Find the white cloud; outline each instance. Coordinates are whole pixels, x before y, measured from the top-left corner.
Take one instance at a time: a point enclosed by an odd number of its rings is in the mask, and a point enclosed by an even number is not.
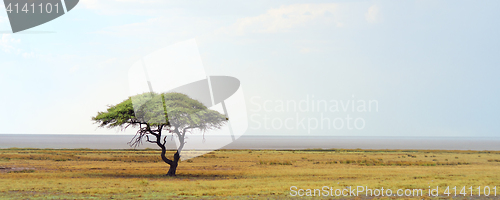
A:
[[[22,57],[26,59],[32,58],[36,57],[35,56],[34,52],[28,52],[30,53],[25,52],[23,54],[22,52]]]
[[[104,61],[97,64],[98,67],[107,67],[112,66],[118,62],[118,58],[114,57],[110,58]]]
[[[4,16],[0,16],[0,24],[4,23],[8,21],[8,18]]]
[[[80,69],[80,65],[75,65],[69,69],[70,73],[73,73]]]
[[[380,21],[380,12],[378,6],[374,5],[372,5],[368,10],[366,14],[365,15],[366,21],[370,23],[376,23]]]
[[[22,40],[13,38],[11,34],[2,34],[2,36],[0,39],[0,49],[5,52],[8,53],[14,53],[18,54],[21,53],[21,49],[20,49],[15,46],[21,42],[21,41]]]
[[[132,38],[145,42],[154,40],[158,43],[169,41],[168,43],[175,41],[184,40],[187,38],[193,38],[207,33],[211,33],[218,28],[216,21],[212,21],[209,19],[197,17],[173,16],[169,17],[160,17],[152,18],[136,23],[107,27],[95,32],[97,34],[101,34],[110,36]]]
[[[118,14],[123,14],[146,15],[151,15],[161,13],[161,10],[165,10],[165,8],[168,8],[169,1],[161,0],[83,0],[79,2],[82,6],[88,9],[94,10],[102,14],[107,14],[111,15]]]
[[[303,48],[299,51],[302,53],[308,53],[312,51],[312,49],[310,48]]]
[[[313,22],[317,21],[329,23],[333,22],[337,27],[341,27],[343,24],[337,20],[336,14],[339,4],[330,3],[328,4],[297,4],[285,6],[281,6],[280,8],[268,10],[265,14],[253,17],[249,17],[238,19],[236,23],[229,27],[224,28],[218,31],[220,32],[230,34],[242,35],[249,32],[254,33],[268,33],[285,32],[297,27],[301,27]]]
[[[0,39],[0,51],[2,51],[9,54],[14,54],[22,57],[25,59],[35,58],[36,56],[34,52],[30,51],[23,50],[23,46],[21,43],[21,39],[17,39],[11,34],[1,34]]]
[[[80,1],[80,3],[81,4],[87,8],[92,9],[97,9],[101,7],[102,5],[99,0],[84,0]]]

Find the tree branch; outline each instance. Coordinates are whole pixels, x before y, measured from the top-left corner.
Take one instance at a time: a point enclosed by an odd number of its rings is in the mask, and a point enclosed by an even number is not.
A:
[[[163,144],[165,147],[165,145],[167,141],[166,142],[167,136],[165,136],[163,140]]]
[[[156,141],[152,141],[150,140],[148,135],[146,135],[147,139],[147,142],[154,143],[156,143]]]

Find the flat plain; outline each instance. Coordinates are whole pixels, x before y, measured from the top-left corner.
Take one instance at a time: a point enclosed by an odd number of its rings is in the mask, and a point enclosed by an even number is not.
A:
[[[440,198],[450,198],[455,195],[446,196],[444,189],[449,186],[458,188],[457,197],[466,198],[470,197],[469,187],[473,186],[474,198],[485,198],[485,185],[491,190],[489,198],[500,198],[500,151],[452,151],[430,150],[353,150],[339,149],[323,150],[319,149],[301,150],[219,150],[188,160],[180,162],[176,177],[165,177],[169,166],[161,161],[158,150],[104,150],[82,149],[0,149],[0,198],[31,199],[168,199],[176,198],[187,199],[268,199],[299,198],[293,196],[290,187],[295,186],[299,189],[321,189],[324,185],[336,189],[360,186],[366,186],[373,189],[381,188],[392,189],[395,193],[397,189],[423,189],[423,196],[407,196],[376,197],[388,199],[428,199],[428,189],[439,187]],[[464,185],[468,189],[465,197],[459,193]],[[351,197],[353,200],[366,196]],[[477,196],[481,185],[481,196]],[[319,197],[329,199],[336,196]],[[497,197],[493,195],[496,186]],[[173,151],[166,154],[172,155]]]

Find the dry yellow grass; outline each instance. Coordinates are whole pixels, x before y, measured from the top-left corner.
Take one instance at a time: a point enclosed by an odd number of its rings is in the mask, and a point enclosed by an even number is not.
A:
[[[343,188],[350,186],[367,186],[371,188],[380,188],[405,189],[422,188],[426,194],[428,187],[465,186],[483,186],[498,187],[497,199],[500,194],[500,152],[452,151],[437,151],[423,150],[419,151],[359,150],[305,150],[301,151],[241,150],[232,151],[228,150],[217,151],[180,163],[177,177],[163,177],[169,166],[162,162],[157,150],[92,150],[88,149],[66,150],[36,149],[1,149],[0,154],[0,198],[45,198],[50,197],[58,199],[101,198],[136,199],[200,198],[210,199],[227,198],[290,198],[290,186],[301,188],[320,188],[324,186]]]

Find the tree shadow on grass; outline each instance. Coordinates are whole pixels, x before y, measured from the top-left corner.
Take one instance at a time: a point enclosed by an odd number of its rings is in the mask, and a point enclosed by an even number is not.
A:
[[[231,175],[209,174],[178,174],[174,177],[166,176],[166,172],[165,174],[132,174],[112,173],[87,173],[82,175],[85,177],[92,178],[126,178],[124,179],[131,178],[137,178],[160,179],[198,179],[202,180],[207,179],[207,180],[222,179],[237,179],[241,178],[241,176],[235,175]]]

